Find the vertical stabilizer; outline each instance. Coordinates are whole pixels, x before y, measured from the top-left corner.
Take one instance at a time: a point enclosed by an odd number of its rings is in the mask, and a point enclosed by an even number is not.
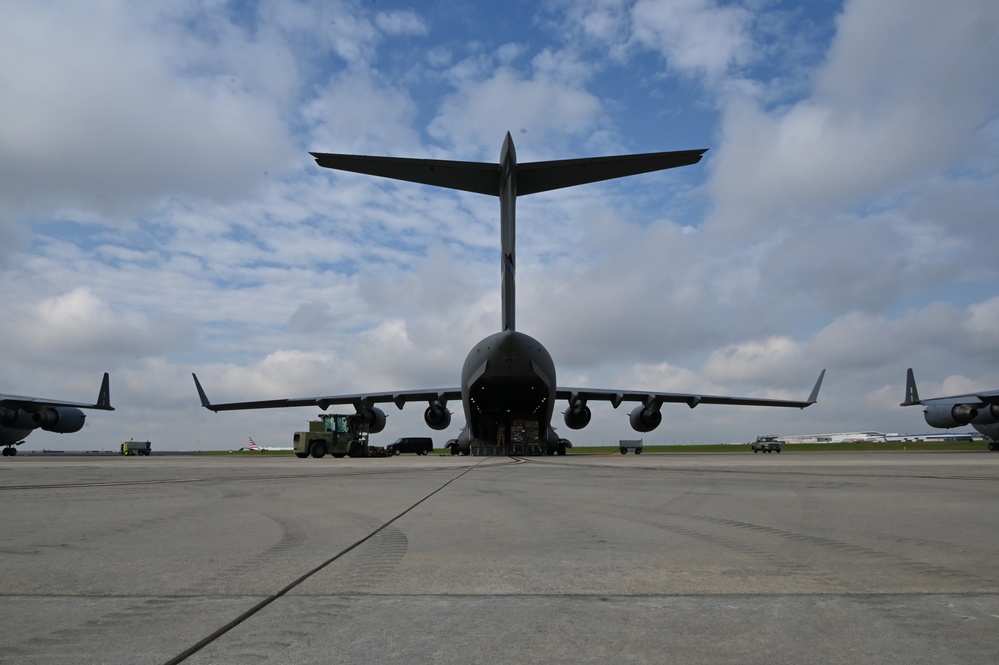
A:
[[[921,404],[916,385],[912,368],[907,369],[907,375],[905,395],[905,400],[899,406],[908,406]]]
[[[106,371],[103,375],[101,386],[99,390],[99,394],[96,403],[91,407],[93,408],[107,410],[115,410],[110,404],[109,375]]]
[[[501,331],[515,331],[515,278],[516,198],[517,194],[516,183],[517,170],[516,153],[511,134],[507,132],[500,154],[500,188],[499,193],[501,213],[500,217],[501,231]]]

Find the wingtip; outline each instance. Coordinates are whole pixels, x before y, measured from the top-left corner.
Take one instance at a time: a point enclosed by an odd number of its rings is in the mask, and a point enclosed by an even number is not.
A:
[[[807,401],[809,405],[816,403],[817,399],[826,371],[825,367],[820,373]]]
[[[194,380],[199,396],[201,403],[203,407],[210,410],[214,410],[210,402],[195,373],[192,372],[192,376]]]

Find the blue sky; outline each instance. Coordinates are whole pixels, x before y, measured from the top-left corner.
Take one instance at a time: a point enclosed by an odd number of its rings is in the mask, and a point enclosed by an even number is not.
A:
[[[494,199],[321,170],[306,153],[316,151],[495,161],[505,132],[512,132],[521,161],[709,147],[697,166],[523,198],[518,213],[518,328],[544,342],[555,359],[561,385],[804,397],[821,367],[830,370],[818,405],[805,411],[716,407],[670,408],[648,443],[752,440],[757,434],[868,430],[915,432],[927,430],[918,410],[900,408],[905,368],[914,367],[923,395],[999,387],[999,300],[996,285],[999,142],[999,7],[987,0],[945,5],[928,0],[852,0],[844,3],[688,0],[596,0],[487,3],[321,2],[14,2],[7,3],[0,33],[0,276],[5,302],[0,324],[0,392],[91,400],[102,371],[111,371],[114,414],[93,414],[79,435],[32,434],[32,448],[105,449],[131,437],[181,449],[239,447],[248,435],[265,445],[282,445],[314,414],[308,409],[214,415],[199,409],[190,374],[196,371],[215,400],[454,386],[466,350],[499,327],[498,207]],[[625,411],[597,405],[591,426],[571,436],[582,445],[633,437]],[[383,440],[428,432],[413,405],[390,414]]]

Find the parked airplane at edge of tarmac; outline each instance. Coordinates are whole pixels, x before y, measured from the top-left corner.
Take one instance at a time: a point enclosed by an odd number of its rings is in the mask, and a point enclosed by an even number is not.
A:
[[[262,447],[256,444],[252,438],[253,437],[248,437],[248,445],[246,449],[256,452],[286,451],[292,451],[293,447]],[[240,450],[244,450],[244,448],[240,448]]]
[[[989,451],[999,451],[999,390],[986,391],[926,399],[919,398],[912,368],[908,368],[907,373],[905,400],[899,406],[924,405],[924,418],[931,427],[948,429],[970,424],[979,432],[990,439],[988,445]]]
[[[13,456],[17,454],[17,446],[22,444],[31,431],[38,428],[55,433],[73,433],[82,429],[86,416],[81,409],[95,409],[113,411],[109,398],[109,373],[104,373],[96,404],[89,404],[3,394],[0,394],[0,446],[3,446],[2,456]]]
[[[375,404],[392,402],[401,410],[406,402],[427,402],[424,420],[431,429],[442,430],[451,424],[448,402],[461,399],[467,426],[457,440],[461,453],[512,455],[511,428],[515,421],[538,425],[535,452],[565,455],[565,446],[550,424],[556,399],[568,401],[563,420],[570,429],[581,429],[591,421],[590,401],[608,401],[616,408],[623,402],[639,402],[629,415],[631,427],[638,432],[650,432],[662,423],[661,407],[665,403],[683,403],[692,409],[700,404],[717,404],[804,408],[816,402],[825,370],[821,372],[807,400],[801,401],[664,392],[558,387],[553,359],[540,342],[515,329],[515,198],[519,196],[699,163],[705,149],[525,163],[518,164],[513,139],[508,131],[501,149],[499,163],[486,163],[319,153],[311,153],[320,167],[336,169],[499,197],[501,249],[501,331],[482,340],[469,351],[460,374],[460,387],[392,392],[382,392],[212,404],[195,375],[194,379],[203,408],[215,411],[302,406],[317,406],[324,410],[334,404],[350,404],[365,419],[372,434],[383,430],[387,415]]]

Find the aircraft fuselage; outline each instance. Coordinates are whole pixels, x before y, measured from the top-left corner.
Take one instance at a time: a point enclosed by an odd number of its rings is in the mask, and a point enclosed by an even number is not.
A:
[[[467,446],[481,450],[488,449],[494,454],[507,454],[513,452],[530,453],[524,446],[540,446],[542,453],[558,442],[551,428],[555,398],[556,378],[555,365],[549,353],[539,341],[523,333],[507,330],[487,337],[474,346],[467,356],[461,372],[461,388],[464,413],[468,427],[468,441],[460,442],[464,451]]]
[[[31,433],[32,429],[16,429],[4,425],[0,425],[0,447],[8,446],[20,442]]]

